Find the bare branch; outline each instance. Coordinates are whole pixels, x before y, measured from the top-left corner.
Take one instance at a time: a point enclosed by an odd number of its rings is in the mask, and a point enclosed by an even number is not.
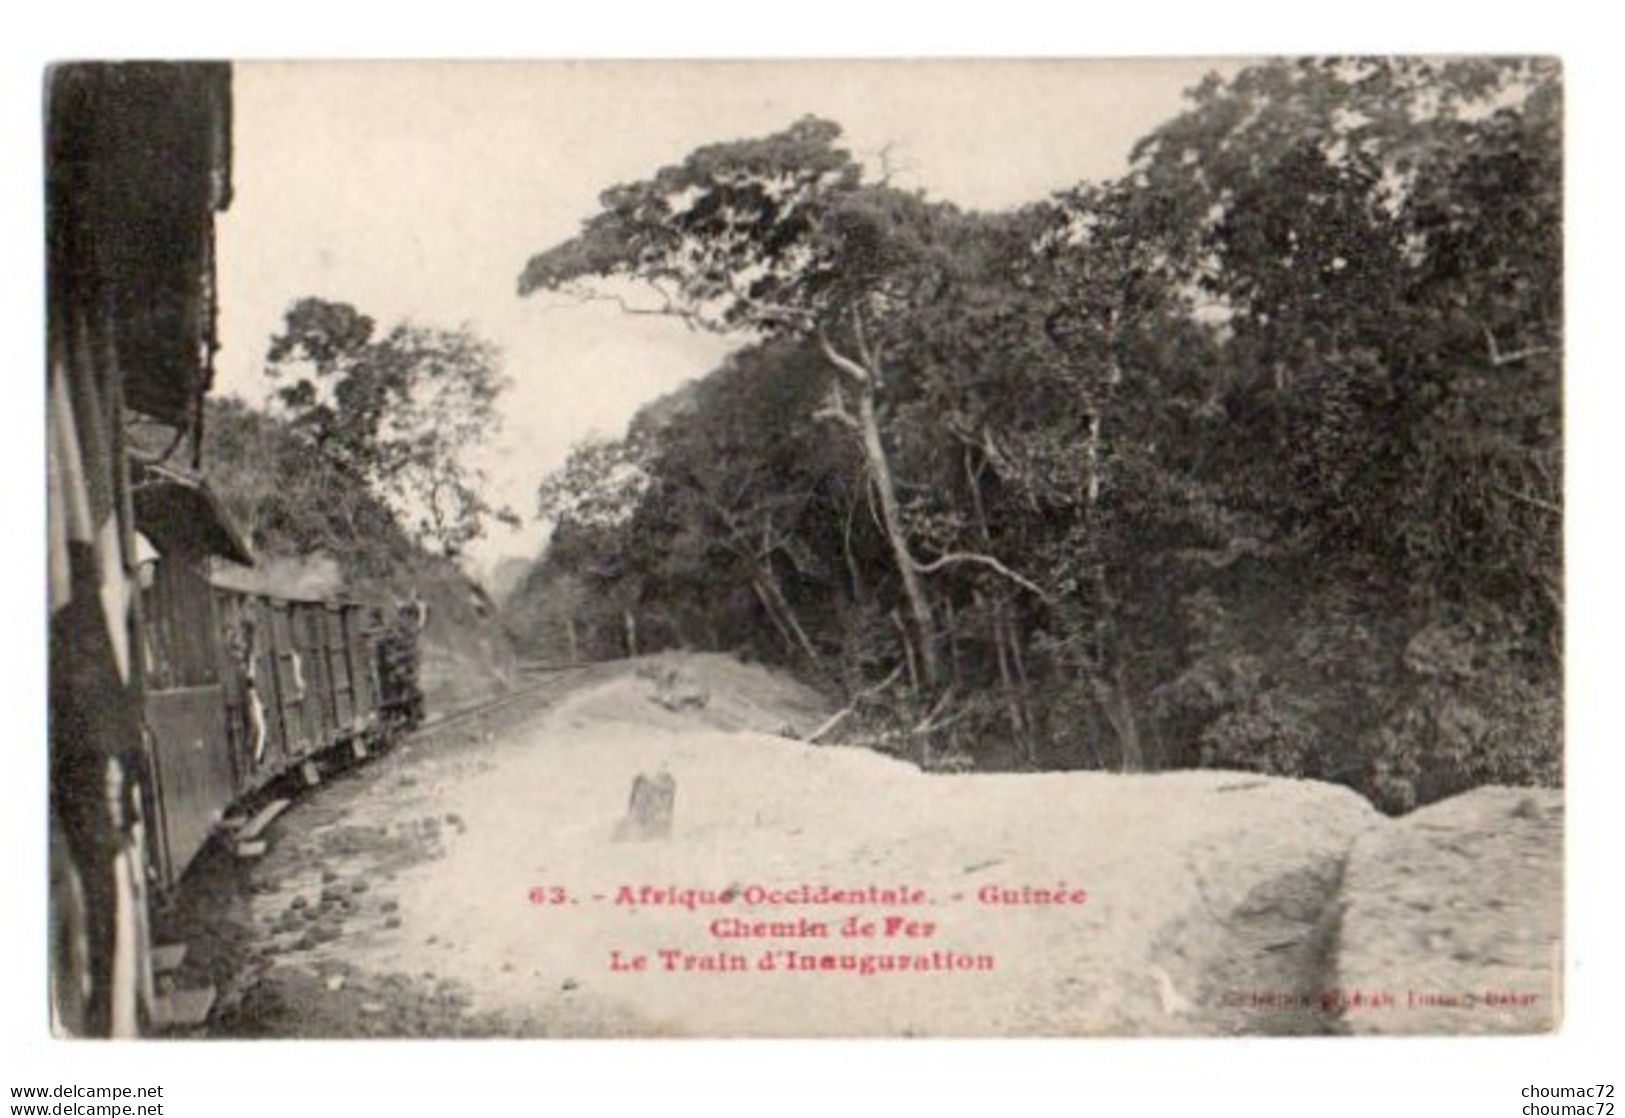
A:
[[[749,308],[755,314],[766,322],[785,324],[802,330],[810,327],[814,321],[812,313],[807,309],[765,302],[739,289],[732,275],[724,275],[723,282],[726,289],[731,296]]]
[[[873,380],[871,372],[862,365],[835,349],[824,330],[821,326],[816,333],[820,348],[826,358],[840,370],[860,385],[866,387],[872,386]]]
[[[854,306],[853,311],[854,336],[858,346],[860,358],[863,364],[870,372],[871,378],[878,381],[879,353],[878,346],[871,346],[864,326],[861,308]]]
[[[1535,346],[1507,353],[1500,352],[1496,339],[1489,328],[1481,325],[1480,329],[1485,339],[1491,366],[1498,368],[1517,363],[1531,357],[1551,352],[1551,346]]]
[[[968,447],[977,448],[981,446],[980,438],[972,427],[958,411],[949,411],[942,419],[942,426],[946,432]]]
[[[854,431],[861,430],[858,419],[848,409],[838,381],[831,385],[831,391],[827,404],[813,412],[814,419],[831,419]]]
[[[879,165],[880,171],[878,185],[884,187],[890,185],[895,172],[900,169],[900,164],[894,158],[894,153],[899,146],[896,141],[888,141],[875,152],[874,156]]]
[[[1505,496],[1561,517],[1564,512],[1560,505],[1532,494],[1516,490],[1503,486],[1496,485],[1492,487]]]
[[[882,681],[864,690],[854,697],[850,704],[832,716],[802,739],[812,744],[831,731],[855,711],[867,699],[891,686],[902,674],[904,667],[900,664]]]
[[[675,318],[683,322],[689,329],[715,331],[697,312],[679,306],[666,292],[651,284],[664,300],[660,306],[641,306],[630,302],[620,294],[604,291],[586,284],[570,284],[557,290],[572,301],[567,303],[544,303],[534,304],[543,312],[571,309],[589,303],[609,303],[627,315]]]
[[[916,733],[928,732],[936,725],[936,720],[954,699],[954,689],[950,686],[939,698],[930,711],[916,724],[911,732]]]
[[[877,530],[883,534],[886,530],[876,498],[879,488],[879,482],[875,479],[872,469],[865,468],[865,501],[871,516],[871,520]]]
[[[855,747],[874,748],[885,747],[913,739],[938,733],[964,720],[975,712],[970,708],[965,708],[948,717],[933,721],[923,721],[908,729],[888,731],[872,737],[851,741],[845,744]]]
[[[994,467],[996,473],[1003,478],[1014,476],[1017,472],[1009,457],[999,446],[995,439],[991,426],[984,425],[982,445],[988,462]]]
[[[1199,563],[1214,570],[1226,570],[1241,559],[1247,557],[1266,559],[1272,557],[1275,552],[1267,543],[1255,539],[1241,538],[1229,541],[1224,549],[1219,551],[1191,549],[1174,552],[1175,557],[1180,560]]]
[[[960,710],[948,717],[939,719],[934,719],[920,722],[909,731],[911,736],[924,736],[934,734],[951,727],[975,713],[974,709],[966,708]]]
[[[923,574],[930,574],[956,563],[967,563],[985,566],[1027,590],[1047,602],[1053,600],[1049,594],[1030,580],[1006,566],[996,558],[978,553],[956,552],[944,555],[927,563],[914,562],[915,570]]]

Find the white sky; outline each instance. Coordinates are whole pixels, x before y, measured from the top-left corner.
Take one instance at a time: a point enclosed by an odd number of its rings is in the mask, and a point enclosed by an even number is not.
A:
[[[557,298],[516,296],[516,280],[529,255],[571,236],[606,186],[643,177],[702,144],[770,133],[811,112],[838,121],[853,152],[872,160],[887,145],[895,181],[972,208],[1002,208],[1123,170],[1132,143],[1180,108],[1180,94],[1213,65],[1187,59],[1167,62],[616,63],[240,64],[235,71],[234,200],[218,225],[222,314],[217,388],[258,401],[265,395],[262,355],[291,301],[308,294],[352,303],[387,327],[403,317],[447,327],[466,323],[502,348],[513,385],[503,402],[504,428],[483,454],[494,496],[528,519],[520,534],[497,527],[472,553],[481,567],[504,555],[535,555],[542,533],[530,520],[537,482],[587,433],[618,431],[640,404],[713,367],[736,342],[691,332],[675,322],[622,315],[612,308],[563,306]]]

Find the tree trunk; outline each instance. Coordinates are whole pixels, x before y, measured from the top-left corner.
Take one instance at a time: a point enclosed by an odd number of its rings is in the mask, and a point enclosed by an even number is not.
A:
[[[937,652],[934,617],[906,538],[892,474],[881,436],[875,402],[873,380],[859,392],[859,422],[865,456],[873,474],[880,501],[883,526],[897,566],[914,625],[922,676],[926,686],[934,691],[939,684],[941,675]]]
[[[1005,635],[997,600],[989,606],[989,627],[994,646],[995,656],[1008,718],[1018,752],[1025,755],[1021,722],[1013,697],[1013,683],[1005,647]]]
[[[580,663],[579,643],[575,618],[566,616],[566,633],[568,646],[569,660],[571,664]]]
[[[863,604],[867,599],[866,585],[852,548],[852,529],[858,506],[857,495],[854,493],[852,503],[848,509],[843,524],[843,555],[849,576],[852,604]]]
[[[1036,766],[1037,759],[1034,739],[1023,703],[1024,692],[1017,634],[1003,598],[997,598],[995,602],[994,627],[1000,641],[999,664],[1008,712],[1020,755],[1031,765]]]
[[[1019,753],[1035,768],[1037,763],[1036,736],[1031,730],[1034,723],[1026,703],[1027,679],[1020,652],[1019,636],[1013,622],[1006,617],[1004,597],[996,593],[990,602],[978,592],[975,599],[980,607],[987,609],[1010,723]],[[973,465],[968,448],[963,456],[966,478],[982,545],[989,553],[994,549],[980,487],[980,470]]]
[[[637,626],[635,615],[629,607],[623,610],[623,622],[627,655],[634,658],[638,655]]]
[[[1025,665],[1015,620],[1006,614],[1005,622],[1017,691],[1017,701],[1029,756],[1033,764],[1037,768],[1040,739],[1037,732],[1038,720],[1033,712],[1032,690]]]
[[[890,616],[902,639],[902,647],[907,667],[911,689],[917,698],[920,690],[920,679],[917,667],[915,652],[909,637],[908,629],[899,612],[894,610]]]
[[[785,645],[792,658],[798,650],[795,640],[779,615],[760,580],[752,580],[752,587],[769,620]]]
[[[1097,674],[1093,681],[1096,699],[1116,735],[1119,744],[1121,770],[1125,772],[1146,772],[1146,763],[1135,714],[1123,671],[1120,666],[1111,683]]]
[[[756,584],[758,593],[763,599],[765,606],[770,599],[800,649],[814,665],[820,664],[821,660],[816,650],[779,587],[776,578],[768,571],[757,579]]]

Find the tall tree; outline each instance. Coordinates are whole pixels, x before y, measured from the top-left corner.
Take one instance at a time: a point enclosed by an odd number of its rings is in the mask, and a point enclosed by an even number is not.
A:
[[[496,402],[505,386],[496,349],[466,329],[448,330],[401,323],[380,338],[374,321],[348,304],[307,297],[288,308],[282,332],[270,342],[265,373],[277,385],[272,396],[278,412],[320,452],[353,477],[361,478],[399,515],[418,540],[452,556],[482,534],[488,519],[517,524],[513,512],[491,505],[482,494],[484,475],[468,462],[468,454],[498,426]]]
[[[615,281],[636,280],[660,301],[637,310],[678,315],[707,330],[805,338],[822,354],[831,380],[819,415],[848,429],[862,450],[927,684],[941,681],[937,623],[921,563],[912,550],[883,414],[895,389],[893,359],[910,330],[909,315],[927,307],[964,264],[950,244],[969,219],[953,209],[882,184],[864,184],[859,164],[838,144],[839,126],[811,117],[767,138],[708,146],[641,182],[614,187],[601,196],[602,209],[574,239],[531,258],[519,281],[520,294],[561,289],[592,297],[626,298]]]
[[[1295,772],[1314,719],[1326,743],[1350,737],[1379,744],[1376,752],[1331,759],[1317,774],[1353,780],[1395,806],[1438,796],[1493,772],[1508,780],[1552,772],[1561,594],[1560,528],[1561,172],[1559,70],[1550,60],[1317,59],[1263,64],[1196,90],[1193,107],[1142,142],[1129,188],[1167,208],[1166,249],[1225,336],[1211,399],[1227,426],[1205,438],[1224,507],[1262,519],[1273,529],[1276,579],[1298,596],[1289,655],[1235,644],[1246,629],[1226,618],[1229,590],[1217,579],[1189,598],[1194,625],[1188,693],[1232,696],[1207,732],[1224,762],[1270,738]],[[1308,666],[1319,665],[1322,681],[1304,681]]]
[[[659,625],[815,666],[838,656],[848,687],[893,741],[900,713],[917,741],[960,745],[995,764],[1242,767],[1345,781],[1395,809],[1479,782],[1555,780],[1560,708],[1560,110],[1557,69],[1544,61],[1331,60],[1265,63],[1195,89],[1189,110],[1151,133],[1119,182],[1083,185],[1008,214],[968,214],[862,178],[830,123],[809,119],[776,136],[704,148],[645,181],[612,189],[577,237],[530,260],[520,290],[574,292],[758,342],[549,484],[567,523],[547,559],[593,603],[636,606]],[[911,670],[932,692],[924,703],[867,685]]]
[[[1558,575],[1549,548],[1532,554],[1529,541],[1556,537],[1559,364],[1561,342],[1560,105],[1556,64],[1545,60],[1332,59],[1269,63],[1199,88],[1193,109],[1141,143],[1133,186],[1167,205],[1183,238],[1185,274],[1219,307],[1252,382],[1243,386],[1259,418],[1295,435],[1264,468],[1259,500],[1286,498],[1299,525],[1323,530],[1309,546],[1364,549],[1412,572],[1418,593],[1458,598],[1490,591],[1553,628]]]
[[[308,440],[282,420],[255,409],[238,399],[209,400],[205,429],[211,481],[257,551],[272,555],[305,556],[320,553],[336,558],[345,570],[366,577],[382,577],[406,561],[414,548],[390,510],[360,476],[328,455],[312,453]]]

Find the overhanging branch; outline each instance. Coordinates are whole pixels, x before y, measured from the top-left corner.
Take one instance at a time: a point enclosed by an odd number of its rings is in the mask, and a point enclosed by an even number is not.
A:
[[[860,386],[868,387],[872,385],[873,380],[869,370],[859,363],[835,349],[823,327],[818,327],[816,335],[821,351],[828,360]]]
[[[1560,517],[1564,514],[1560,505],[1530,493],[1495,484],[1492,488],[1504,496]]]
[[[914,562],[915,569],[921,574],[931,574],[953,564],[972,564],[986,567],[1027,590],[1046,602],[1053,600],[1049,594],[1026,577],[1013,570],[994,557],[977,553],[953,552],[926,563]]]
[[[854,697],[851,703],[832,716],[806,736],[803,740],[812,744],[831,731],[854,712],[866,700],[890,687],[903,674],[904,666],[899,664],[885,679],[867,688]]]
[[[784,325],[799,329],[805,329],[813,323],[813,315],[805,309],[767,302],[741,290],[731,275],[724,275],[723,286],[730,295],[765,323]]]
[[[674,318],[681,321],[692,330],[704,329],[716,332],[696,311],[680,306],[665,292],[651,286],[662,298],[662,304],[655,306],[644,306],[630,302],[625,296],[583,284],[572,284],[556,290],[570,299],[570,303],[539,303],[541,311],[564,310],[591,303],[608,303],[627,315]]]
[[[831,385],[831,391],[827,402],[813,413],[814,419],[831,419],[854,431],[860,430],[860,423],[847,407],[845,397],[841,391],[839,381]]]
[[[1552,346],[1534,346],[1506,353],[1502,352],[1493,333],[1488,327],[1481,324],[1480,329],[1485,340],[1489,359],[1492,367],[1500,368],[1523,361],[1529,358],[1551,352]]]

